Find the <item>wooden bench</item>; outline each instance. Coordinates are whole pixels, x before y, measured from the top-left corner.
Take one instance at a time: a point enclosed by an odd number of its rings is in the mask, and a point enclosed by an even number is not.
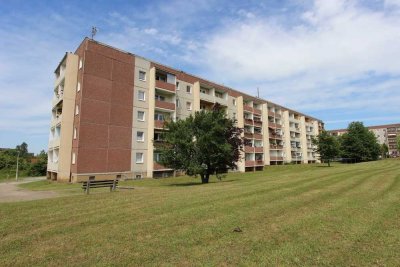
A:
[[[110,192],[115,190],[118,185],[119,180],[115,179],[116,180],[92,180],[84,181],[82,185],[82,189],[85,190],[86,194],[89,194],[90,189],[93,188],[110,187]]]

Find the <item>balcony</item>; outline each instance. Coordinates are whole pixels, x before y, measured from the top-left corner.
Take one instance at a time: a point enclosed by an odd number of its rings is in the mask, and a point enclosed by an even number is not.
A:
[[[255,165],[255,161],[253,160],[246,160],[245,163],[245,167],[253,167]]]
[[[264,166],[264,161],[262,160],[255,160],[255,161],[254,165],[257,166]]]
[[[155,87],[158,89],[165,90],[169,92],[175,93],[176,85],[174,84],[165,82],[160,80],[156,80]]]
[[[270,159],[270,161],[283,161],[283,157],[275,156],[271,156]]]
[[[273,139],[282,140],[282,135],[277,133],[271,132],[269,132],[269,138]]]
[[[164,127],[165,121],[158,120],[154,120],[154,128],[161,129],[165,128]]]
[[[263,147],[254,147],[254,152],[257,153],[263,153]]]
[[[253,136],[254,139],[262,140],[263,138],[262,134],[260,133],[254,133]]]
[[[247,153],[254,153],[254,147],[250,146],[245,146],[244,150],[246,154]]]
[[[259,109],[253,108],[253,113],[257,115],[261,115],[261,110]]]
[[[164,166],[157,162],[153,162],[153,170],[156,171],[167,170],[171,170],[171,169]]]
[[[283,148],[283,146],[281,145],[272,145],[274,144],[270,145],[270,149],[275,150],[282,150]]]
[[[155,103],[155,107],[158,108],[174,111],[175,109],[175,104],[170,102],[156,100]]]
[[[249,132],[245,132],[244,135],[244,137],[251,139],[254,137],[253,133]]]
[[[213,95],[211,94],[212,92],[209,93],[209,94],[201,92],[200,93],[200,99],[206,101],[206,102],[215,103],[215,99]]]
[[[244,124],[249,125],[253,126],[251,125],[253,125],[253,120],[249,119],[244,118],[246,119],[244,119]]]
[[[249,106],[245,105],[243,106],[244,110],[245,111],[253,113],[253,108]]]
[[[261,127],[262,125],[262,121],[260,120],[254,120],[254,125],[257,126]]]

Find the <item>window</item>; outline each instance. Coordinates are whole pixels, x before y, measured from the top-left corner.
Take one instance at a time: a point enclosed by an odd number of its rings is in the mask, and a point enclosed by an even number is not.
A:
[[[79,81],[77,84],[77,92],[79,92],[81,88],[81,85]]]
[[[163,73],[156,72],[156,80],[163,81],[163,82],[167,82],[167,75]]]
[[[180,107],[180,103],[179,99],[176,99],[176,108],[179,108]]]
[[[81,58],[79,61],[79,68],[80,70],[83,66],[83,61]]]
[[[164,121],[165,119],[165,118],[164,114],[159,113],[155,113],[154,118],[154,120]]]
[[[165,101],[165,96],[159,95],[156,94],[155,96],[155,100],[161,101]]]
[[[73,151],[72,156],[72,164],[76,164],[76,155]]]
[[[140,153],[136,153],[136,163],[143,163],[143,157],[144,159],[143,154],[144,153],[138,152]]]
[[[204,94],[209,94],[209,89],[205,88],[200,88],[200,92]]]
[[[75,115],[78,115],[79,113],[79,107],[77,104],[75,110]]]
[[[140,131],[137,131],[137,137],[136,138],[137,142],[144,142],[144,132]]]
[[[222,98],[223,98],[223,93],[215,91],[215,97]]]
[[[179,82],[177,80],[176,85],[176,90],[180,90],[179,87]]]
[[[143,111],[138,111],[137,114],[137,119],[140,121],[144,121],[145,119],[145,112]]]
[[[187,111],[188,110],[192,110],[192,103],[190,102],[186,102]]]
[[[145,92],[140,90],[138,92],[138,100],[141,101],[145,101]]]
[[[154,157],[153,155],[154,159],[155,162],[160,162],[161,160],[161,154],[159,153],[154,153]]]
[[[73,139],[76,139],[77,137],[77,130],[78,129],[74,128],[73,135]]]
[[[236,105],[236,99],[232,99],[232,103],[235,107]]]
[[[146,81],[146,72],[144,71],[139,71],[139,80],[144,81]]]
[[[186,90],[186,92],[190,94],[191,93],[191,89],[192,89],[190,85],[187,85]]]
[[[162,141],[162,133],[155,132],[154,135],[154,141]]]

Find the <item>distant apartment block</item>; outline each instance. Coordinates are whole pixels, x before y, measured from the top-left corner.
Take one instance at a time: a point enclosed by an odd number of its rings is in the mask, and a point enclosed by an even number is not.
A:
[[[163,65],[86,38],[74,53],[66,53],[55,71],[56,78],[52,106],[52,116],[50,129],[48,175],[49,179],[73,182],[90,179],[136,178],[147,177],[165,177],[174,175],[174,171],[160,164],[160,155],[154,143],[163,142],[161,133],[165,130],[164,121],[183,119],[197,111],[211,109],[215,103],[219,103],[229,117],[236,119],[239,127],[244,128],[244,138],[249,140],[238,166],[239,172],[262,170],[265,165],[276,165],[293,162],[300,163],[315,163],[317,159],[311,143],[311,138],[317,135],[323,127],[323,122],[317,119],[266,100],[251,96],[233,89]]]
[[[385,144],[388,146],[389,150],[389,155],[392,156],[400,156],[400,151],[398,151],[397,146],[396,139],[397,141],[397,136],[400,136],[400,123],[398,124],[392,124],[384,125],[370,126],[366,127],[372,132],[373,132],[376,137],[379,144]],[[337,130],[333,130],[327,131],[331,134],[335,136],[339,136],[347,132],[347,129],[335,129]]]

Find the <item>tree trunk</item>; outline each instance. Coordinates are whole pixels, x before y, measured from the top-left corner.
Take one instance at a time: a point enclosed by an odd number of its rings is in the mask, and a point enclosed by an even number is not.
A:
[[[327,162],[328,160],[328,167],[330,167],[330,160],[328,158]]]
[[[208,183],[209,181],[209,175],[207,172],[206,174],[202,174],[201,176],[202,184]]]

